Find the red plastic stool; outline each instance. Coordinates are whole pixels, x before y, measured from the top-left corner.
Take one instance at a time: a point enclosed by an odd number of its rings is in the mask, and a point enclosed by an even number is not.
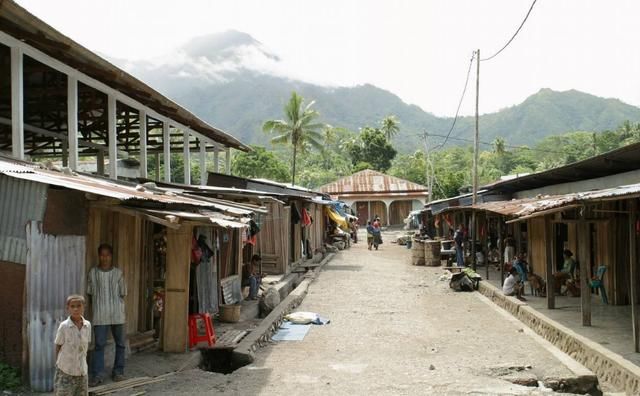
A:
[[[197,314],[189,315],[189,345],[190,349],[200,342],[207,342],[208,346],[212,346],[216,343],[216,338],[210,315],[211,314],[205,313],[203,314]],[[203,330],[205,334],[201,334]],[[199,320],[201,324],[199,327]]]

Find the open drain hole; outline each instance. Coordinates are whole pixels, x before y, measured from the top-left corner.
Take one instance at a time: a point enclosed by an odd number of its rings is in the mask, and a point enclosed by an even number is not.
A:
[[[248,362],[245,363],[233,360],[233,347],[219,347],[217,348],[206,348],[200,349],[201,357],[200,367],[202,370],[225,374],[229,374],[238,369],[250,363]]]

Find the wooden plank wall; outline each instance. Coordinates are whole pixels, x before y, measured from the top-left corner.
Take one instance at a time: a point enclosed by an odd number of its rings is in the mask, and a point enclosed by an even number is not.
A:
[[[122,270],[126,281],[128,294],[125,300],[127,334],[135,334],[138,330],[138,325],[140,302],[144,295],[144,291],[140,286],[143,264],[142,245],[143,247],[142,232],[143,220],[137,216],[112,211],[102,208],[90,207],[89,214],[86,243],[86,272],[98,263],[97,247],[102,243],[112,244],[114,250],[113,259],[114,265]],[[91,317],[90,311],[87,317]]]
[[[391,203],[390,208],[390,225],[402,225],[404,220],[412,210],[412,200],[407,200],[403,201],[395,201]]]
[[[310,240],[313,252],[314,250],[322,248],[324,240],[324,221],[323,210],[322,205],[315,204],[311,204],[310,209],[311,207],[310,214],[312,217],[313,223],[310,229],[311,233]]]
[[[536,218],[528,220],[528,230],[529,260],[534,273],[543,277],[544,279],[546,272],[546,246],[547,242],[544,237],[544,228],[545,226],[544,217]]]
[[[189,264],[191,252],[192,226],[183,225],[180,229],[167,229],[167,238],[166,277],[165,290],[166,294],[163,327],[163,352],[183,352],[187,349],[188,327],[188,302],[189,280]]]
[[[386,205],[384,202],[380,201],[371,201],[371,213],[369,214],[370,218],[369,220],[370,220],[376,215],[380,217],[382,225],[384,226],[388,225],[387,224]]]

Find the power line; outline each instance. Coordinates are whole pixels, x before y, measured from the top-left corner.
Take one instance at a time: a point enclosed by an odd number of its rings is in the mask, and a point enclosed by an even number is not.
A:
[[[508,148],[528,150],[533,151],[537,151],[549,153],[559,154],[563,155],[567,153],[562,152],[549,150],[545,149],[538,149],[532,148],[525,146],[521,146],[511,145],[505,144],[504,147]],[[454,140],[468,142],[472,143],[473,139],[464,138],[458,137],[449,137],[450,140]],[[479,143],[484,145],[493,146],[494,144],[490,142],[479,141]],[[430,136],[439,137],[445,138],[447,136],[443,135],[435,134],[431,133]],[[422,134],[416,134],[416,136],[422,136]]]
[[[467,89],[470,73],[475,55],[474,51],[470,60],[468,69],[462,94],[459,101],[455,115],[451,126],[444,141],[439,145],[433,148],[434,150],[443,147],[446,143],[456,124],[459,114],[460,108],[464,98]]]
[[[480,61],[487,61],[492,59],[502,52],[513,41],[526,22],[533,8],[537,1],[538,0],[533,0],[533,1],[525,17],[520,25],[516,31],[506,44],[498,51],[494,54],[488,58],[480,59]]]

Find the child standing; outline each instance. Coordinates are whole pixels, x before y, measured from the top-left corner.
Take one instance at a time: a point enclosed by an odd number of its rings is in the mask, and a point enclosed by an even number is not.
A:
[[[88,347],[91,337],[91,323],[83,318],[85,303],[84,297],[79,295],[70,295],[66,301],[66,307],[69,314],[68,318],[60,324],[55,337],[56,353],[56,368],[54,385],[56,396],[83,396],[88,394],[88,378],[87,355]]]

